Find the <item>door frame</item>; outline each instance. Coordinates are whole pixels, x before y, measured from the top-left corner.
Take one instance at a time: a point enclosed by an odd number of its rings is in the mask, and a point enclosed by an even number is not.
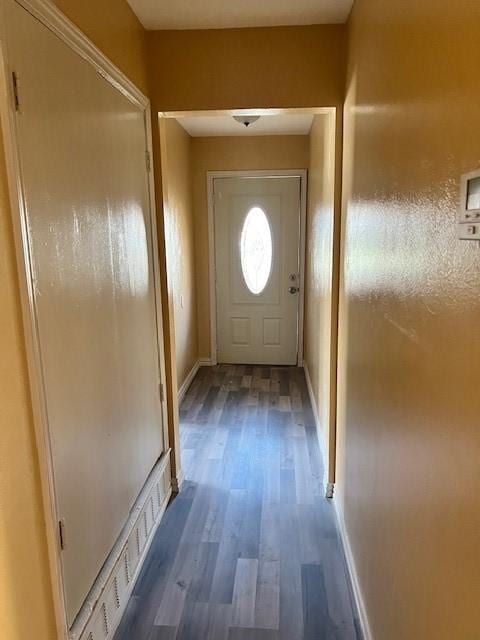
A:
[[[56,626],[59,640],[69,640],[61,551],[59,541],[59,519],[53,468],[53,461],[47,412],[32,276],[32,267],[28,241],[28,232],[16,119],[15,99],[8,53],[6,10],[4,1],[0,0],[0,117],[4,138],[4,148],[17,268],[29,383],[43,503],[42,510],[45,520],[46,538]],[[163,450],[160,460],[165,461],[170,455],[167,410],[162,389],[165,389],[165,367],[160,280],[160,267],[158,254],[154,178],[150,160],[152,156],[152,138],[150,101],[123,72],[110,61],[96,45],[49,0],[13,0],[59,38],[71,49],[86,61],[108,82],[143,112],[145,120],[146,156],[149,202],[149,219],[151,230],[151,246],[160,383],[159,397],[162,419]]]
[[[300,221],[299,256],[299,286],[298,309],[297,356],[297,366],[303,366],[304,320],[304,304],[305,294],[304,290],[305,274],[306,228],[307,198],[307,183],[308,169],[288,169],[284,170],[251,170],[207,171],[208,234],[209,256],[209,287],[210,309],[210,365],[217,365],[217,320],[215,248],[214,209],[215,209],[214,188],[215,180],[223,178],[287,177],[298,177],[300,181]]]

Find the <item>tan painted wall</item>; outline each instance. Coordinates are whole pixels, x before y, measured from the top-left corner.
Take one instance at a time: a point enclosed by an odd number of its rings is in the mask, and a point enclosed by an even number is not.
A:
[[[1,637],[7,640],[51,640],[56,638],[47,553],[37,456],[30,404],[20,306],[18,279],[15,263],[10,206],[7,194],[4,152],[1,144],[0,155],[0,289],[2,293],[0,301],[0,350],[2,354],[0,370],[0,386],[2,390],[0,421],[0,620]],[[139,24],[131,14],[125,1],[94,2],[90,1],[57,3],[81,26],[101,49],[114,56],[114,60],[133,80],[141,85],[147,75],[141,69],[144,52],[142,42],[138,36]],[[125,35],[121,43],[117,42],[118,33]]]
[[[147,52],[150,94],[153,112],[211,109],[215,110],[245,107],[313,107],[335,105],[343,107],[346,50],[346,25],[318,25],[314,26],[224,30],[160,31],[147,33]],[[165,273],[166,258],[164,245],[161,185],[161,161],[159,127],[158,121],[155,116],[152,121],[160,261],[162,276],[163,313],[167,372],[166,378],[170,443],[178,453],[172,461],[173,473],[181,477],[181,463],[177,445],[179,441],[178,414],[178,400],[176,396],[176,369],[174,317],[169,305]],[[203,358],[209,355],[208,337],[209,313],[204,290],[207,285],[203,279],[206,270],[204,241],[197,239],[196,252],[200,270],[196,278],[204,283],[198,288],[199,354]],[[206,227],[197,230],[202,239],[206,233]]]
[[[194,246],[195,238],[191,175],[191,138],[175,119],[164,119],[162,128],[163,142],[163,182],[165,237],[166,242],[169,296],[174,315],[177,377],[178,389],[182,384],[198,359],[195,269],[195,253]]]
[[[127,75],[144,93],[148,95],[146,56],[146,32],[126,0],[54,0],[54,4],[103,51],[103,53]]]
[[[147,36],[152,103],[161,111],[179,110],[222,109],[249,107],[303,107],[332,106],[343,102],[345,47],[345,25],[316,25],[312,26],[214,30],[161,31],[149,32]]]
[[[332,312],[333,244],[335,200],[334,182],[335,170],[335,119],[332,113],[315,116],[310,135],[310,149],[307,218],[305,289],[305,338],[304,359],[310,376],[319,422],[319,435],[325,454],[325,462],[328,466],[330,455],[334,456],[334,450],[330,451],[330,429],[333,428],[331,410],[331,384]]]
[[[196,243],[195,249],[196,255],[198,335],[199,358],[210,358],[209,258],[207,188],[207,171],[228,170],[298,169],[307,168],[309,160],[309,136],[251,136],[242,137],[192,138],[192,169]]]
[[[0,187],[0,289],[2,293],[0,305],[0,348],[2,355],[0,369],[0,386],[2,390],[2,398],[0,416],[0,466],[1,472],[0,495],[0,627],[6,640],[25,640],[30,637],[37,637],[42,640],[49,640],[55,636],[46,542],[44,528],[39,474],[30,403],[16,267],[13,246],[13,235],[6,181],[4,160],[2,152]],[[26,602],[32,609],[25,615]]]
[[[345,512],[346,524],[375,640],[477,640],[479,636],[480,445],[478,381],[480,377],[480,253],[477,244],[456,240],[459,175],[480,166],[479,83],[474,81],[480,61],[478,44],[479,4],[470,0],[390,0],[356,0],[351,27],[345,138],[344,222],[345,254],[341,307],[338,486],[337,497]]]

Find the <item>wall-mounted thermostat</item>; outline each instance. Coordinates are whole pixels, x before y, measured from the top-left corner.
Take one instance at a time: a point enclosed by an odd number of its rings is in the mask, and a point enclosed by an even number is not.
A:
[[[458,230],[460,239],[471,240],[480,240],[480,170],[465,174],[461,177],[461,199],[459,213],[459,219]]]

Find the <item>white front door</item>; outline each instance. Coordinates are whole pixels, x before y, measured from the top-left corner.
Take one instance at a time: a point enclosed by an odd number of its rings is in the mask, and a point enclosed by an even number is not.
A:
[[[216,178],[214,182],[214,209],[217,328],[217,361],[223,363],[297,365],[300,270],[299,264],[300,230],[300,206],[301,178],[297,176],[279,177],[248,177]]]

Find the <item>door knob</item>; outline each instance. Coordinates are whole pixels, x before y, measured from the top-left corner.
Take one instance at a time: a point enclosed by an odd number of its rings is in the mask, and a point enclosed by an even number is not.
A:
[[[289,293],[292,294],[293,294],[297,293],[299,289],[297,287],[293,286],[292,286],[290,287],[289,288]]]

